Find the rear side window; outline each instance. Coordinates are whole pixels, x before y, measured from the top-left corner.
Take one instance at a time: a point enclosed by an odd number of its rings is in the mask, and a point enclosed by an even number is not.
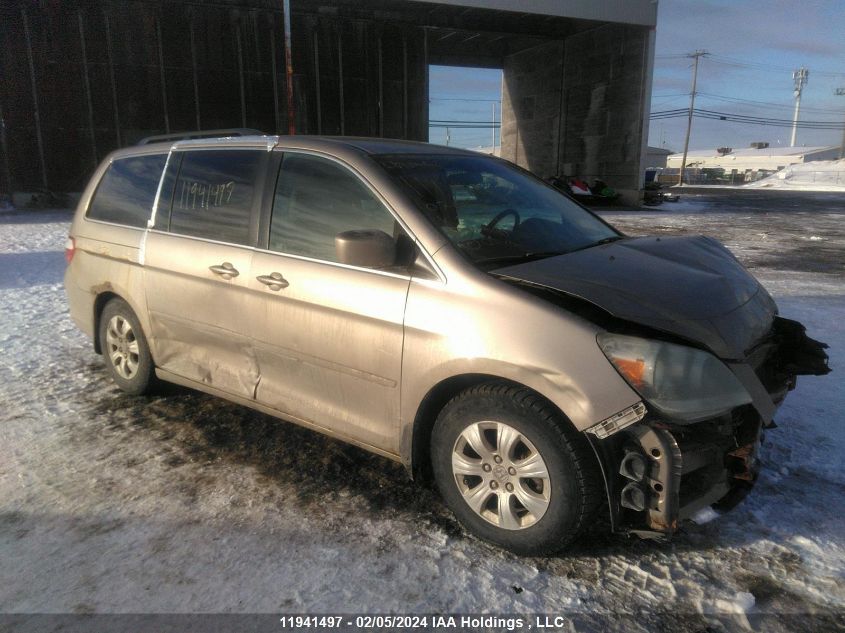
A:
[[[333,262],[338,262],[335,239],[339,233],[357,230],[379,230],[394,238],[398,231],[395,219],[364,183],[355,175],[335,162],[315,156],[291,153],[284,156],[277,182],[270,229],[270,250]]]
[[[179,174],[175,184],[169,227],[170,232],[190,236],[205,238],[230,243],[246,245],[250,243],[250,223],[252,207],[256,189],[256,180],[263,152],[252,150],[204,150],[184,153]]]
[[[114,160],[105,173],[98,186],[86,214],[88,218],[135,227],[146,227],[152,208],[162,171],[166,162],[166,154],[139,156]]]

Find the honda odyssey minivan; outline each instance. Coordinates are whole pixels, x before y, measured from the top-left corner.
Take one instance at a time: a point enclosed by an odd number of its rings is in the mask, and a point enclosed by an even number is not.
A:
[[[771,297],[719,241],[706,237],[629,237],[529,173],[505,161],[472,152],[414,142],[350,138],[245,136],[145,144],[115,152],[100,165],[82,196],[68,238],[65,282],[72,318],[92,340],[118,387],[131,394],[145,394],[160,380],[190,387],[320,431],[403,463],[414,477],[433,479],[450,509],[470,532],[519,554],[549,554],[595,526],[600,512],[614,531],[664,539],[701,508],[729,509],[745,495],[757,478],[760,437],[798,375],[828,373],[825,345],[808,338],[802,324],[780,317]]]

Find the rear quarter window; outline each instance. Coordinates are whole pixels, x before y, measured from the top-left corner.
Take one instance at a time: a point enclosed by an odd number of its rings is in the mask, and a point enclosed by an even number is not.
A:
[[[86,218],[135,227],[145,228],[150,217],[160,178],[167,159],[167,154],[158,154],[116,159],[109,166],[99,183],[86,213]]]

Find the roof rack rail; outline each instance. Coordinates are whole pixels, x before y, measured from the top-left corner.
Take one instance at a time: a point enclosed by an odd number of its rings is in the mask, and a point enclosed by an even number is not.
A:
[[[198,139],[228,137],[251,136],[266,136],[264,132],[255,129],[245,128],[232,128],[230,129],[223,129],[196,131],[190,131],[150,136],[143,138],[136,143],[136,145],[143,145],[160,142]]]

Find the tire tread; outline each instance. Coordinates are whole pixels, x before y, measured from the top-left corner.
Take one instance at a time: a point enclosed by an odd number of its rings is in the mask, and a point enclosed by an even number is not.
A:
[[[443,411],[459,406],[461,402],[471,399],[480,398],[508,399],[527,414],[552,431],[567,448],[577,477],[577,489],[580,495],[578,506],[579,511],[572,529],[557,542],[534,552],[536,554],[557,552],[578,538],[591,523],[606,500],[602,477],[595,456],[586,440],[556,408],[544,398],[528,388],[504,381],[492,381],[475,385],[464,390],[447,403]]]

